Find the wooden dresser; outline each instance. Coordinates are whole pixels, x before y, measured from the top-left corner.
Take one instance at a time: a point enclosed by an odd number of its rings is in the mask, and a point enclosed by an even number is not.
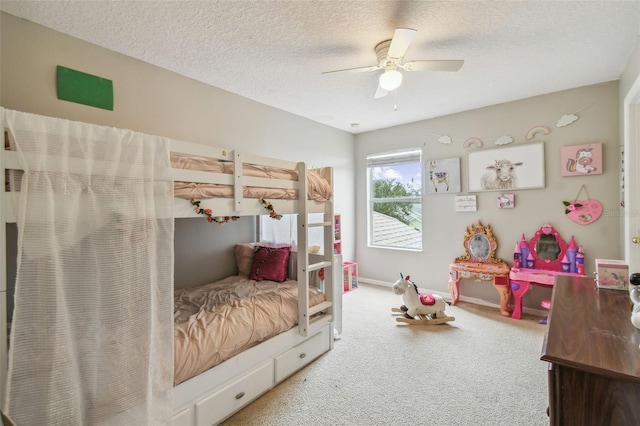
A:
[[[549,363],[549,413],[551,425],[608,425],[640,425],[640,331],[630,323],[631,304],[628,292],[608,289],[597,289],[594,279],[566,276],[558,276],[554,287],[541,359]]]

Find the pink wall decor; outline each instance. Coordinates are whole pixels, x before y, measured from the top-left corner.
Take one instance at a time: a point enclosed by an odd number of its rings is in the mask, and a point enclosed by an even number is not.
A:
[[[513,208],[514,208],[515,204],[515,199],[514,194],[499,194],[498,197],[498,207],[502,209]]]
[[[582,184],[575,199],[568,201],[563,201],[565,208],[565,214],[573,221],[582,225],[587,225],[597,220],[602,215],[603,207],[601,203],[594,199],[590,199],[585,185]],[[583,199],[579,199],[583,190],[587,198]]]
[[[603,174],[602,157],[602,143],[593,143],[587,144],[568,146],[561,147],[561,176],[583,176]]]

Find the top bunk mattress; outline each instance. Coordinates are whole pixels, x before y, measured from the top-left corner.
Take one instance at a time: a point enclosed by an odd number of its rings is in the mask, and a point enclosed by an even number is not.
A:
[[[188,170],[227,175],[234,175],[234,163],[231,161],[171,152],[171,164],[173,169]],[[180,198],[188,200],[195,199],[228,198],[234,197],[233,185],[228,184],[195,182],[176,180],[174,184],[174,196]],[[274,180],[294,182],[298,180],[298,171],[280,167],[247,163],[242,164],[242,173],[244,177],[260,178]],[[266,185],[243,185],[243,197],[249,198],[298,199],[298,189],[273,187]],[[319,170],[308,170],[308,199],[322,202],[330,200],[332,193],[331,181]],[[6,174],[5,191],[20,191],[22,171],[18,169]],[[5,149],[12,150],[7,131],[4,131]]]
[[[205,211],[211,211],[214,217],[250,216],[266,214],[264,209],[270,210],[262,200],[278,200],[277,211],[282,214],[299,212],[300,191],[305,191],[310,202],[306,204],[307,212],[324,212],[332,198],[333,188],[333,171],[331,167],[308,169],[302,163],[225,150],[211,146],[171,140],[170,147],[174,204],[174,217],[196,217],[202,213],[193,207],[198,206]],[[1,156],[4,165],[5,189],[8,194],[7,222],[16,222],[19,192],[21,188],[25,158],[32,159],[30,144],[21,144],[21,152],[16,151],[16,136],[5,129],[5,149]],[[75,174],[78,169],[83,174],[87,166],[81,152],[75,148],[72,152],[59,153],[53,149],[51,164],[65,164],[63,172]],[[112,170],[112,164],[99,162],[98,167],[91,169],[93,182],[99,183],[105,170]],[[118,166],[117,176],[130,174],[130,168]],[[99,187],[111,191],[114,185],[107,182]],[[61,178],[74,180],[76,177],[60,174]],[[64,188],[64,183],[60,183],[59,187]]]
[[[191,170],[230,175],[234,174],[234,162],[178,153],[171,153],[171,165],[175,169]],[[174,196],[185,199],[205,199],[222,197],[229,198],[234,196],[233,185],[213,183],[186,182],[177,180],[174,184]],[[298,181],[298,171],[279,167],[247,163],[242,163],[242,176],[287,181]],[[298,193],[297,189],[259,186],[244,185],[243,190],[244,198],[298,199]],[[317,170],[308,170],[308,199],[316,201],[329,201],[332,193],[330,181]]]

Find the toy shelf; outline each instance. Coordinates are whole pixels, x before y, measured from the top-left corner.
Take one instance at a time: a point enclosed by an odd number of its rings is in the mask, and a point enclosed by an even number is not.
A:
[[[343,290],[345,293],[354,290],[358,288],[358,283],[357,285],[358,277],[358,266],[356,262],[352,262],[344,261],[343,264]]]

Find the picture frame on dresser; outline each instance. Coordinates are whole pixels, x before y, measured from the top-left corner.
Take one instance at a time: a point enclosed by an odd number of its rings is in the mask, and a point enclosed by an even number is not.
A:
[[[490,191],[508,191],[526,189],[545,188],[544,148],[544,142],[525,144],[505,148],[489,149],[482,149],[468,153],[468,182],[469,192]]]
[[[595,281],[598,288],[607,289],[620,290],[627,291],[629,287],[629,268],[625,261],[613,259],[595,259]]]

